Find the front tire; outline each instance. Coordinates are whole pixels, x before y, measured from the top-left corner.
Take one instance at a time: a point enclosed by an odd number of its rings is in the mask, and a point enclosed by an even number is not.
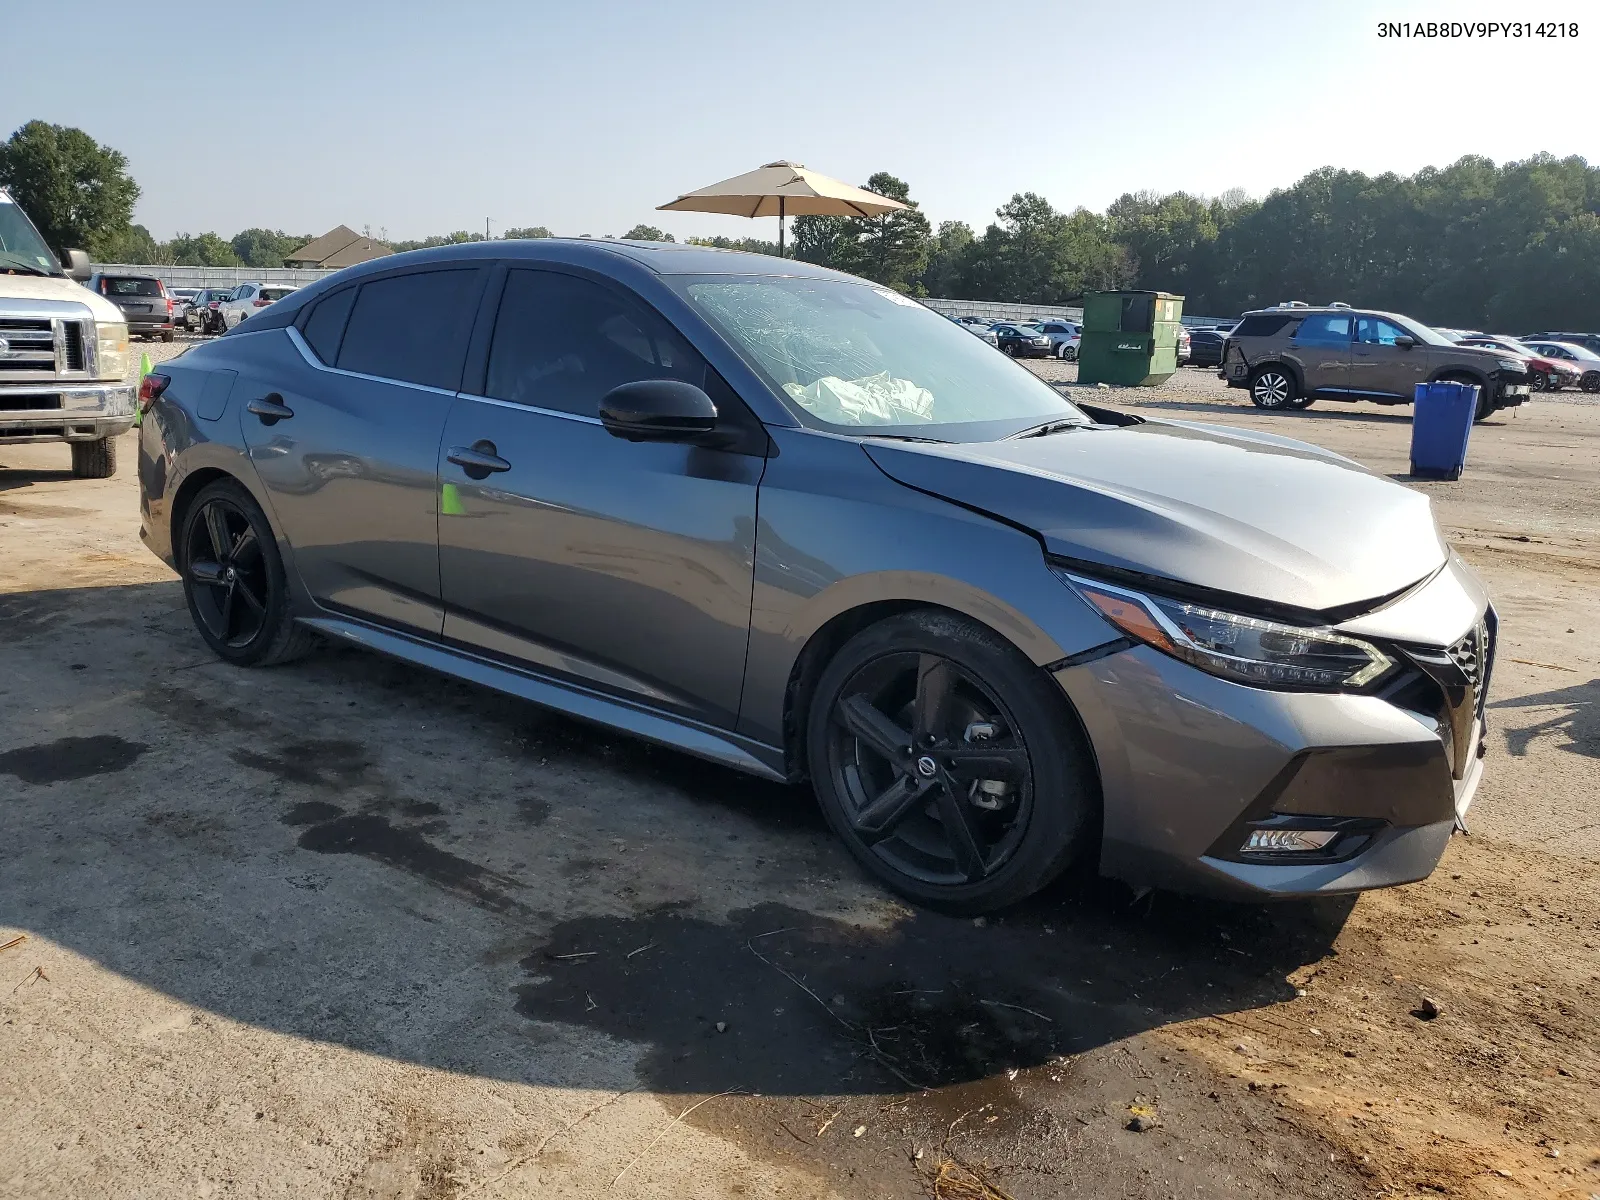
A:
[[[1592,371],[1583,375],[1580,382],[1580,387],[1583,392],[1588,393],[1600,392],[1600,371]]]
[[[1258,369],[1250,379],[1249,390],[1252,401],[1257,407],[1268,410],[1280,410],[1294,406],[1299,397],[1299,389],[1293,375],[1287,368],[1276,365],[1270,365]]]
[[[114,439],[107,438],[96,441],[70,443],[71,449],[72,474],[76,478],[87,478],[100,479],[112,477],[116,473],[117,461],[116,443]]]
[[[1073,362],[1078,361],[1079,348],[1069,345],[1063,348],[1062,356],[1066,361]]]
[[[1551,382],[1549,377],[1544,372],[1538,371],[1534,371],[1531,377],[1531,387],[1534,392],[1543,392],[1551,389]]]
[[[823,671],[809,707],[805,746],[814,787],[828,821],[855,858],[885,885],[918,903],[953,914],[988,913],[1025,899],[1062,873],[1091,843],[1100,794],[1087,741],[1067,701],[1045,674],[990,630],[954,614],[925,609],[888,619],[852,637]]]
[[[185,593],[192,619],[205,642],[222,659],[240,666],[267,666],[299,658],[313,646],[315,635],[292,619],[287,577],[271,527],[250,493],[235,480],[220,480],[202,489],[183,515],[178,546]]]

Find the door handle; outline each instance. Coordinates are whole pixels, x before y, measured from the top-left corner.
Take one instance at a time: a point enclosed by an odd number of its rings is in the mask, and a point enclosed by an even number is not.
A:
[[[249,401],[246,406],[248,412],[259,417],[263,425],[271,426],[280,420],[294,417],[294,411],[283,404],[281,395],[270,392],[267,396]]]
[[[470,447],[451,447],[447,453],[447,461],[460,466],[468,477],[477,480],[486,479],[490,474],[511,470],[511,463],[498,456],[495,444],[487,440],[479,440]]]

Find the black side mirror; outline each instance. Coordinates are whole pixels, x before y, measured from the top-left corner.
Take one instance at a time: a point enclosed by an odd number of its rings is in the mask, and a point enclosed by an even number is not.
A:
[[[614,388],[601,399],[599,414],[603,425],[614,436],[638,442],[674,442],[693,441],[715,431],[718,417],[717,407],[704,390],[691,384],[669,379],[656,379],[627,383]]]
[[[1417,344],[1415,339],[1408,335],[1401,335],[1396,337],[1394,343],[1397,347],[1408,350],[1413,348]]]
[[[69,249],[64,252],[67,259],[66,274],[75,281],[84,282],[92,277],[92,268],[89,257],[84,251],[76,249]]]

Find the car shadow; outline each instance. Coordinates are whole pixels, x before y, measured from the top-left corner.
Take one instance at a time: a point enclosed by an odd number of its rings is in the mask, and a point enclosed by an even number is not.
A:
[[[1487,707],[1497,711],[1520,709],[1554,709],[1552,714],[1530,725],[1506,730],[1507,747],[1512,756],[1525,757],[1534,741],[1549,737],[1564,737],[1566,741],[1557,748],[1589,757],[1600,758],[1600,678],[1569,687],[1493,702]]]
[[[1144,893],[1099,880],[1063,882],[1011,911],[983,921],[912,910],[873,886],[829,834],[807,791],[757,780],[361,652],[326,650],[284,668],[244,672],[210,660],[189,626],[177,584],[10,594],[5,612],[28,615],[0,646],[0,788],[8,823],[8,869],[0,875],[0,911],[28,930],[149,988],[236,1022],[449,1071],[571,1088],[616,1088],[614,1056],[539,1052],[560,1028],[633,1043],[638,1078],[653,1091],[715,1093],[737,1088],[771,1097],[926,1095],[985,1085],[1171,1023],[1274,1004],[1294,996],[1287,975],[1327,954],[1354,900],[1254,906]],[[528,1041],[507,1040],[506,1021],[526,1022]]]

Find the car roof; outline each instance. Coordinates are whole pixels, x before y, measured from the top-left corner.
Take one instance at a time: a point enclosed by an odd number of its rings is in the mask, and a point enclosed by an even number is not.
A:
[[[1346,305],[1287,306],[1282,305],[1247,311],[1244,316],[1263,314],[1289,314],[1300,316],[1315,314],[1337,314],[1359,316],[1371,316],[1399,321],[1415,321],[1416,319],[1406,315],[1380,310],[1354,307]]]

